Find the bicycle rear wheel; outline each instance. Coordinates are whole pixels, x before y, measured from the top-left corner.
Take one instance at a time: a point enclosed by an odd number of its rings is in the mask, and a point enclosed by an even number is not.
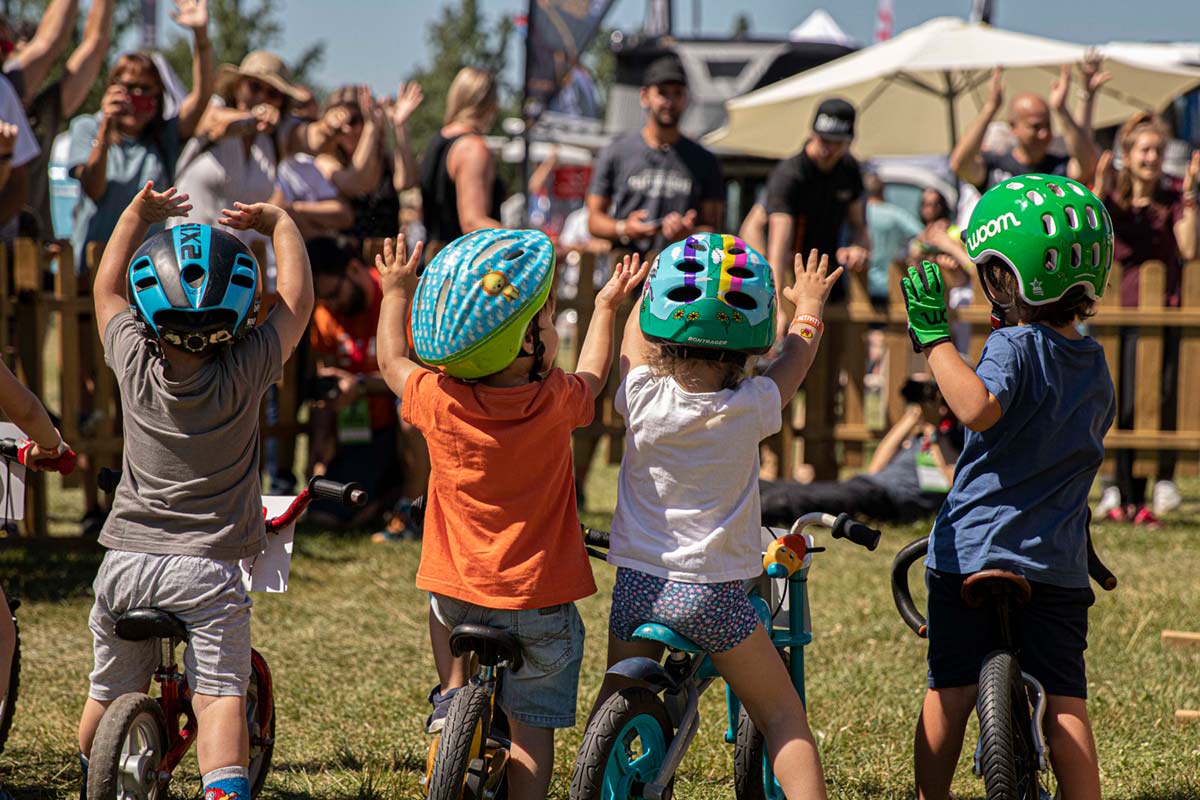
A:
[[[739,714],[734,753],[734,787],[736,800],[781,800],[785,797],[773,775],[768,762],[762,734],[757,729],[745,708],[741,707]]]
[[[249,737],[249,776],[252,797],[257,797],[269,773],[275,740],[275,711],[272,682],[269,668],[255,650],[252,654],[252,671],[246,697],[246,709]]]
[[[3,752],[9,734],[18,697],[20,666],[20,634],[15,614],[12,618],[15,634],[13,655],[9,675],[8,691],[5,697],[0,698],[0,753]],[[6,613],[3,609],[0,613]]]
[[[987,655],[980,672],[977,712],[980,725],[980,770],[985,784],[987,800],[1038,800],[1038,758],[1033,746],[1029,700],[1018,662],[1013,652],[1001,650]]]
[[[427,787],[427,800],[468,800],[466,788],[468,770],[476,760],[482,761],[490,723],[492,694],[486,687],[475,684],[467,684],[455,694],[448,711],[444,727],[440,734]],[[475,766],[482,768],[482,763]]]
[[[642,797],[642,788],[655,778],[664,761],[674,733],[665,705],[656,694],[640,686],[621,690],[609,697],[599,708],[588,725],[572,776],[569,800],[623,800]],[[664,800],[672,797],[674,777],[663,794]]]

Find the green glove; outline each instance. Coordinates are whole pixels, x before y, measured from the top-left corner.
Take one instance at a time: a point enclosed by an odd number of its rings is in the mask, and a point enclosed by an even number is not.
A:
[[[912,266],[908,267],[908,277],[902,278],[901,283],[909,323],[908,330],[916,353],[951,339],[947,316],[944,285],[938,265],[929,261],[923,261],[920,269]]]

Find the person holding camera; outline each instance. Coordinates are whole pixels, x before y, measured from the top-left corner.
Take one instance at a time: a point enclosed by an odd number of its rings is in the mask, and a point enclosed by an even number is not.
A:
[[[859,515],[886,522],[908,522],[936,513],[947,495],[963,439],[962,427],[950,410],[935,383],[921,372],[909,377],[900,392],[909,405],[905,414],[887,433],[877,448],[866,473],[843,481],[819,481],[803,484],[792,481],[760,481],[763,524],[786,527],[803,514],[814,511]]]

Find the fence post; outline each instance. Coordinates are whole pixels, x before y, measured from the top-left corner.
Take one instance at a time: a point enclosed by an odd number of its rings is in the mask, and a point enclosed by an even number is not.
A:
[[[1161,381],[1163,361],[1163,327],[1159,325],[1149,326],[1140,326],[1136,349],[1136,384],[1134,429],[1142,433],[1159,431],[1161,426]],[[1139,310],[1161,311],[1164,307],[1166,270],[1164,265],[1157,261],[1146,261],[1139,267]],[[1158,465],[1157,451],[1138,450],[1134,460],[1134,474],[1140,476],[1152,476]]]
[[[1191,398],[1188,388],[1200,386],[1200,328],[1193,326],[1183,326],[1181,332],[1178,379],[1177,406],[1177,430],[1195,433],[1200,430],[1200,405]],[[1184,311],[1200,311],[1200,258],[1184,264],[1182,268],[1181,307]],[[1180,471],[1186,474],[1196,474],[1196,459],[1193,453],[1193,458],[1179,461]]]

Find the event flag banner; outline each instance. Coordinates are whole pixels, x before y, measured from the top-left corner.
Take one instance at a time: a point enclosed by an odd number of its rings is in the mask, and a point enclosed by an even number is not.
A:
[[[576,65],[598,31],[603,20],[613,4],[613,0],[530,0],[527,22],[526,55],[523,110],[527,125],[531,125],[546,109]]]
[[[275,532],[267,534],[267,543],[262,553],[244,558],[240,562],[243,578],[243,584],[247,591],[256,592],[279,593],[287,591],[294,542],[295,522]],[[262,498],[265,517],[269,519],[283,514],[296,498],[292,496],[266,496]]]
[[[24,519],[25,494],[25,480],[26,468],[15,461],[4,458],[0,462],[0,522],[18,521]],[[8,422],[0,422],[0,438],[9,438],[23,442],[27,437],[16,425]]]

